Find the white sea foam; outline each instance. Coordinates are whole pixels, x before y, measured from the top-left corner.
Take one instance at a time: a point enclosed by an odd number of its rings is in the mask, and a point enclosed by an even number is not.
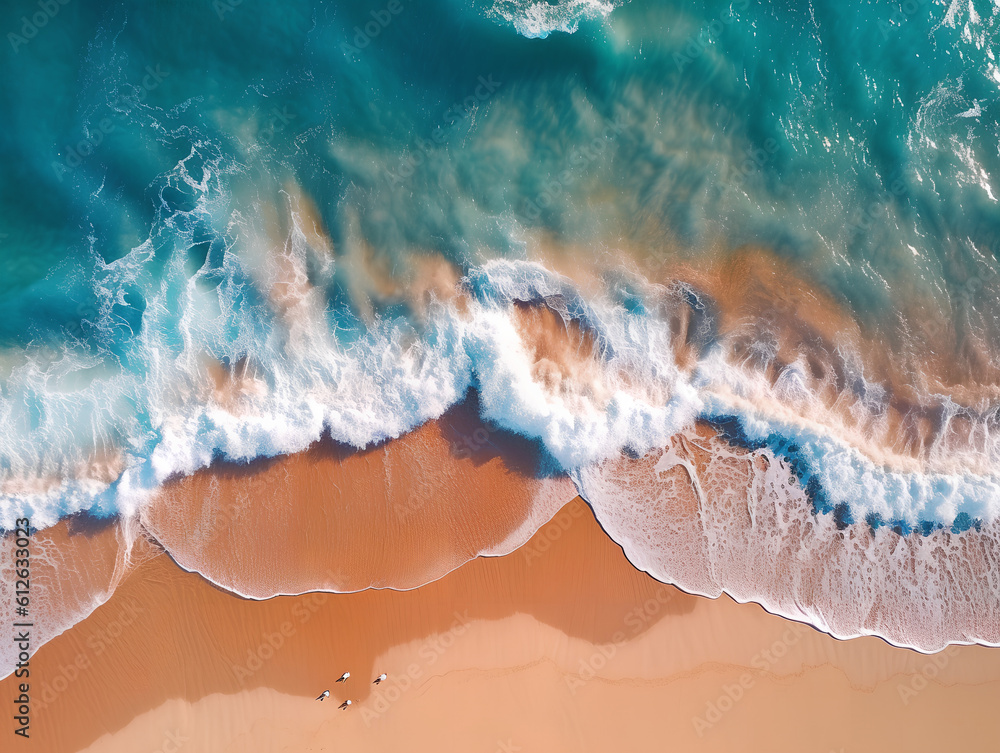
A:
[[[557,31],[571,34],[577,31],[581,21],[603,18],[610,14],[620,3],[597,0],[558,0],[558,2],[547,2],[543,0],[495,0],[491,13],[502,18],[513,26],[519,34],[528,38],[544,38]]]
[[[884,527],[874,532],[864,525],[839,530],[832,515],[813,515],[811,503],[791,477],[790,467],[766,448],[749,454],[737,452],[715,437],[708,440],[691,437],[686,447],[676,441],[640,462],[617,459],[587,467],[574,475],[605,530],[619,543],[634,566],[690,592],[715,598],[725,592],[741,602],[756,601],[775,614],[809,623],[841,639],[874,634],[896,644],[932,653],[950,642],[1000,644],[1000,613],[994,588],[1000,577],[1000,527],[996,521],[961,536],[942,529],[925,536],[900,536]],[[701,465],[692,462],[694,451],[703,455]]]

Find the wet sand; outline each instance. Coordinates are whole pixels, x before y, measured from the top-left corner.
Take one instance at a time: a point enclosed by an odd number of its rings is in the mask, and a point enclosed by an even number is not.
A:
[[[1000,727],[991,703],[1000,689],[1000,652],[982,647],[955,647],[930,658],[868,637],[845,642],[725,598],[713,601],[685,594],[636,571],[598,525],[586,505],[577,498],[512,555],[475,560],[433,583],[411,591],[371,590],[350,594],[310,594],[258,602],[234,597],[160,555],[135,568],[104,607],[42,649],[32,660],[33,702],[30,750],[64,752],[347,750],[542,751],[661,751],[668,739],[673,750],[777,751],[993,750]],[[379,688],[370,683],[380,671],[390,676]],[[3,698],[14,690],[10,677],[1,684]],[[356,702],[345,712],[336,707],[348,696]],[[312,700],[326,688],[333,694],[326,702]],[[334,680],[348,669],[353,677],[340,685]]]
[[[218,462],[210,470],[171,480],[143,510],[143,525],[185,569],[196,570],[228,590],[256,599],[315,590],[352,591],[373,587],[412,588],[432,581],[481,554],[506,554],[521,544],[575,495],[575,488],[565,475],[545,475],[537,444],[481,423],[475,393],[440,417],[393,441],[360,452],[324,439],[302,453],[245,464]]]

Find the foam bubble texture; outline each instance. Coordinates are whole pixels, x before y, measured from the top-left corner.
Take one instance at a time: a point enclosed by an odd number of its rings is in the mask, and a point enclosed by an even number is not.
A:
[[[688,435],[638,461],[615,459],[583,469],[577,476],[581,491],[610,535],[622,546],[631,563],[660,580],[714,599],[724,592],[741,602],[755,601],[776,614],[810,623],[839,638],[876,634],[895,644],[932,653],[952,641],[1000,645],[1000,611],[996,598],[996,585],[1000,580],[1000,529],[995,522],[960,534],[941,529],[925,536],[900,536],[884,527],[875,531],[861,523],[838,529],[833,515],[814,515],[810,503],[785,462],[766,449],[750,452],[735,451],[722,440]]]
[[[553,2],[526,0],[496,0],[491,11],[491,15],[499,16],[512,25],[517,32],[525,37],[533,39],[542,39],[557,31],[571,34],[577,31],[581,21],[604,18],[617,7],[616,3],[597,0],[560,0]]]

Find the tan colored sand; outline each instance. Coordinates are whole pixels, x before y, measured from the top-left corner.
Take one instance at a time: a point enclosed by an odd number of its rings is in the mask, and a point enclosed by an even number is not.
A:
[[[29,599],[27,621],[32,622],[31,641],[33,650],[60,633],[67,626],[78,622],[107,600],[132,567],[157,554],[161,550],[144,538],[136,526],[128,527],[105,523],[86,516],[74,516],[46,529],[34,532],[30,539],[29,558]],[[0,537],[0,595],[4,604],[14,609],[16,547],[14,534]],[[0,646],[0,674],[7,674],[16,662],[19,651],[13,642],[4,641]],[[5,614],[2,618],[7,626],[25,620]]]
[[[30,750],[60,753],[86,749],[100,753],[348,750],[523,751],[887,751],[994,750],[1000,724],[991,707],[1000,687],[1000,652],[982,647],[954,648],[934,658],[899,649],[872,638],[843,642],[767,614],[760,607],[685,595],[636,571],[601,530],[584,504],[576,499],[523,547],[507,557],[480,559],[421,589],[283,597],[259,603],[235,598],[160,556],[139,567],[93,616],[49,644],[32,661],[35,703]],[[384,670],[391,679],[376,689],[370,679]],[[346,695],[357,701],[347,712],[336,708]],[[312,700],[325,688],[333,693],[327,702]],[[344,685],[333,682],[346,669],[353,675]],[[10,678],[2,683],[2,698],[13,689]]]
[[[575,494],[567,477],[537,479],[538,449],[534,444],[481,423],[473,397],[440,417],[391,442],[360,452],[324,440],[303,453],[249,464],[217,463],[214,468],[169,482],[142,514],[145,527],[186,569],[196,569],[224,587],[257,598],[319,589],[345,591],[374,587],[413,588],[435,579],[484,552],[507,552],[521,543]]]

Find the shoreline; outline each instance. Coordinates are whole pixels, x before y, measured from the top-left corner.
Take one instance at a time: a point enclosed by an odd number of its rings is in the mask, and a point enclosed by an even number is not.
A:
[[[165,552],[177,568],[197,576],[226,594],[257,602],[317,593],[350,594],[371,590],[404,593],[430,586],[479,558],[503,557],[552,530],[548,524],[577,494],[576,484],[565,477],[533,478],[537,460],[532,443],[482,424],[474,403],[469,402],[393,442],[366,452],[346,452],[331,443],[319,443],[304,453],[245,464],[224,464],[169,482],[138,521],[101,521],[78,514],[40,532],[49,561],[62,564],[32,574],[51,592],[68,596],[48,613],[64,620],[93,610],[141,560]],[[842,634],[825,622],[788,613],[765,590],[740,598],[746,584],[721,582],[718,593],[655,577],[656,566],[642,563],[642,552],[626,553],[630,537],[609,531],[595,515],[592,503],[581,500],[595,524],[636,572],[696,597],[718,599],[723,594],[741,604],[755,604],[779,618],[807,625],[841,642],[873,636],[894,647],[932,656],[950,646],[999,646],[1000,641],[951,639],[934,649],[884,636],[878,629]],[[423,466],[441,471],[422,484],[412,473]],[[697,436],[715,436],[719,429],[702,423]],[[262,587],[255,578],[263,569],[271,580]],[[692,462],[701,469],[706,459],[696,452]],[[51,627],[40,636],[43,645],[53,638]],[[422,573],[409,569],[412,562],[424,562]],[[392,484],[395,476],[404,476],[406,484]],[[274,583],[287,583],[298,588],[275,588]],[[732,450],[746,452],[737,442]],[[678,508],[671,515],[689,514]]]
[[[334,742],[356,749],[383,749],[416,740],[417,749],[492,750],[499,744],[481,736],[485,728],[527,750],[605,750],[616,739],[634,740],[636,750],[667,731],[688,750],[734,750],[747,735],[760,737],[787,707],[801,707],[804,688],[814,688],[830,704],[876,702],[878,714],[907,715],[914,704],[955,705],[956,699],[984,683],[1000,691],[1000,654],[981,646],[953,647],[931,658],[869,637],[843,641],[727,597],[709,601],[658,582],[634,568],[602,530],[586,504],[579,497],[566,505],[521,548],[505,556],[477,558],[434,582],[410,591],[372,590],[349,594],[316,593],[258,601],[236,598],[159,555],[135,567],[106,605],[41,649],[32,660],[43,694],[32,712],[33,748],[49,753],[161,751],[169,733],[184,739],[184,751],[266,751],[281,741],[295,749],[320,749]],[[557,707],[573,718],[561,732],[544,719]],[[856,740],[849,750],[884,750],[885,741]],[[335,708],[347,693],[357,702],[347,713]],[[353,678],[345,687],[332,681],[349,668]],[[440,736],[457,727],[462,746]],[[311,700],[325,688],[334,695],[324,704]],[[381,688],[370,684],[377,672],[390,674]],[[816,724],[824,709],[800,709]],[[959,717],[974,722],[973,712],[956,707]],[[973,694],[984,709],[990,692]],[[979,729],[994,724],[979,711]],[[462,715],[483,723],[462,727]]]

